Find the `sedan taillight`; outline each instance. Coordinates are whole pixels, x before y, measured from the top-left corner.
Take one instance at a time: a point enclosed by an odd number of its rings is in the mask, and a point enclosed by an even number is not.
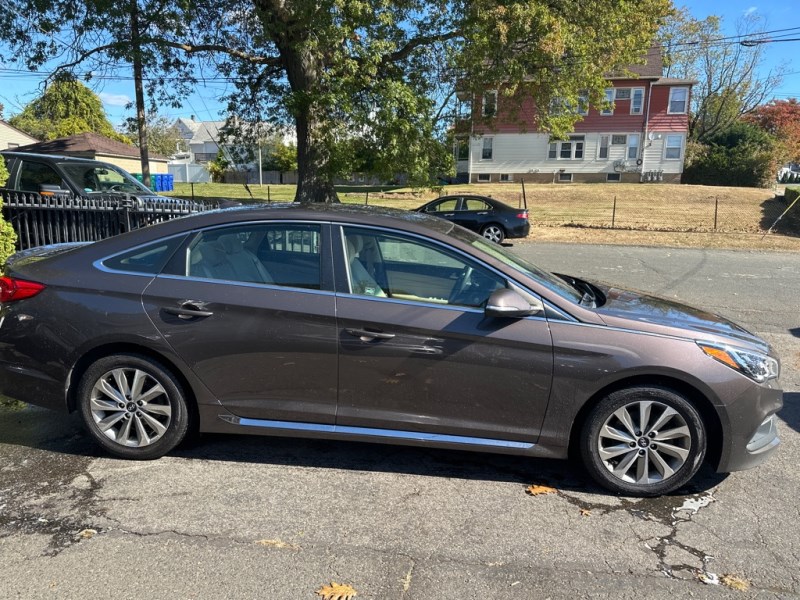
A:
[[[36,295],[40,292],[45,289],[45,285],[39,283],[7,277],[0,277],[0,303],[16,301],[32,297]]]
[[[528,218],[528,212],[526,211],[522,212],[521,212],[516,215],[516,218],[521,219],[527,220]]]

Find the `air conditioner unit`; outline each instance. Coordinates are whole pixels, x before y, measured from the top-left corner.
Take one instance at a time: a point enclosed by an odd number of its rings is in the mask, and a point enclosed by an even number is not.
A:
[[[613,165],[614,171],[619,172],[623,172],[626,170],[627,164],[626,166],[626,161],[622,160],[618,160],[613,163]]]

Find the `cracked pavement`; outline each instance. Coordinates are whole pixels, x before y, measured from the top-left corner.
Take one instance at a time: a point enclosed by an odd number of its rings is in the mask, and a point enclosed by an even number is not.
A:
[[[157,462],[128,462],[105,457],[83,433],[76,418],[18,405],[0,406],[0,598],[319,598],[313,592],[331,581],[352,584],[360,598],[390,599],[543,598],[794,597],[800,595],[800,510],[798,505],[800,442],[800,326],[796,299],[800,294],[800,266],[795,254],[620,247],[519,244],[515,250],[543,267],[673,297],[728,315],[768,339],[781,353],[786,405],[780,414],[783,445],[766,465],[725,477],[703,469],[692,486],[675,495],[656,499],[631,499],[609,495],[590,483],[579,467],[566,462],[365,444],[253,437],[204,436]],[[747,592],[701,582],[730,574],[751,582]],[[533,497],[524,492],[532,482],[554,486],[557,493]]]

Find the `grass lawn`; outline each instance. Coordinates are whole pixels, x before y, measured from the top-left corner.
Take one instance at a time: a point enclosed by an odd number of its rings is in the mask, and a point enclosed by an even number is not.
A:
[[[526,197],[532,225],[531,240],[621,244],[800,250],[800,232],[782,231],[798,237],[772,234],[762,239],[764,233],[786,207],[770,189],[699,186],[672,184],[526,184]],[[367,201],[371,205],[412,209],[439,195],[437,191],[403,188],[349,187],[338,190],[342,202],[363,204]],[[471,193],[491,196],[514,206],[524,206],[521,184],[445,185],[440,194]],[[194,184],[194,199],[217,200],[227,198],[247,202],[252,200],[244,186],[237,184],[209,184]],[[256,184],[250,186],[254,201],[292,202],[295,192],[294,185],[273,185],[260,187]],[[175,183],[176,190],[166,195],[191,197],[190,185]]]

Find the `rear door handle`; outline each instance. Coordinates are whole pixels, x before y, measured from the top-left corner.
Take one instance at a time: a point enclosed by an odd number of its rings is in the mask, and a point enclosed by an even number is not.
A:
[[[187,301],[182,303],[179,307],[164,307],[164,311],[169,314],[175,315],[184,320],[188,320],[196,318],[205,318],[213,315],[213,311],[205,310],[206,303],[194,301]]]
[[[349,328],[344,330],[352,336],[360,338],[361,341],[367,342],[372,341],[377,339],[382,340],[386,340],[394,338],[395,334],[359,329]]]

